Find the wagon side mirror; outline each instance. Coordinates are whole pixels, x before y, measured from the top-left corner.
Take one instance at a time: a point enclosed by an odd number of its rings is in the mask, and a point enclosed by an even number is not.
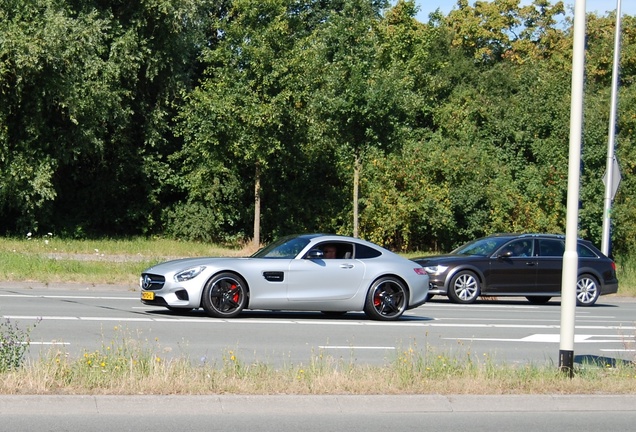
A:
[[[497,258],[501,259],[506,258],[510,258],[513,254],[513,252],[511,251],[507,251],[500,254],[498,254]]]

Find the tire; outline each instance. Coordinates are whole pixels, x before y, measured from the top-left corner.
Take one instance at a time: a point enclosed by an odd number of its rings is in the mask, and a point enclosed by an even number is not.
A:
[[[531,303],[536,304],[546,304],[550,301],[552,297],[548,296],[526,296],[527,300]]]
[[[248,295],[246,282],[239,276],[232,273],[227,272],[218,274],[208,281],[203,291],[202,298],[202,306],[209,316],[219,318],[232,318],[238,316],[247,304],[247,295]]]
[[[592,276],[588,274],[583,274],[578,277],[576,292],[577,302],[577,306],[591,306],[595,304],[598,299],[600,295],[600,290],[599,285],[596,279]]]
[[[395,320],[399,319],[407,308],[408,304],[408,291],[403,282],[394,277],[386,276],[378,279],[372,284],[368,292],[364,308],[364,312],[370,319],[386,321]]]
[[[469,304],[474,303],[481,293],[480,283],[476,275],[470,271],[461,271],[454,275],[448,288],[448,297],[452,302],[462,304]]]

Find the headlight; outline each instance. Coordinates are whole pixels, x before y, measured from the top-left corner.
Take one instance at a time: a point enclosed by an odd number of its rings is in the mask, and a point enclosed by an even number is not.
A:
[[[174,276],[175,281],[180,282],[184,282],[192,279],[199,275],[206,267],[204,266],[196,266],[198,267],[193,267],[185,270],[178,273]]]
[[[434,265],[436,266],[428,266],[424,267],[427,272],[427,273],[434,274],[440,274],[444,272],[448,269],[448,266],[438,265]]]

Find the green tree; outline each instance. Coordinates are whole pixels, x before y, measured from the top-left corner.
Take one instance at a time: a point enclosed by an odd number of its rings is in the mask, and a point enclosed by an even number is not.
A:
[[[169,148],[179,145],[170,131],[175,103],[197,73],[196,53],[202,44],[201,29],[211,3],[192,0],[151,0],[140,3],[50,0],[2,1],[0,12],[0,86],[3,102],[0,108],[0,160],[3,184],[0,190],[0,222],[6,232],[23,232],[39,227],[67,235],[142,233],[154,226],[162,186],[168,174],[163,159]]]
[[[378,148],[388,151],[399,146],[401,133],[408,127],[410,110],[411,84],[409,76],[394,63],[386,62],[380,52],[381,32],[381,12],[387,3],[362,0],[345,2],[341,10],[335,11],[324,25],[316,31],[309,61],[309,76],[315,77],[314,85],[316,90],[311,101],[311,109],[316,121],[312,125],[314,134],[328,138],[347,155],[353,166],[353,235],[358,236],[359,192],[359,180],[364,157],[371,149]]]
[[[205,76],[200,85],[188,98],[188,103],[181,112],[181,129],[185,142],[184,150],[176,155],[177,160],[185,160],[183,175],[187,180],[188,205],[195,203],[209,209],[215,216],[211,219],[225,222],[209,228],[216,231],[215,237],[225,228],[244,219],[243,208],[253,208],[253,243],[259,246],[262,200],[262,182],[272,169],[272,164],[281,153],[292,154],[303,129],[298,120],[297,110],[302,103],[293,90],[294,46],[307,30],[308,22],[312,22],[311,4],[285,0],[262,1],[250,0],[237,0],[215,23],[219,41],[204,53]],[[251,193],[235,188],[227,189],[228,179],[235,183],[241,178],[250,178],[253,186]],[[253,197],[253,206],[244,203],[249,196]],[[230,193],[213,197],[219,189]]]

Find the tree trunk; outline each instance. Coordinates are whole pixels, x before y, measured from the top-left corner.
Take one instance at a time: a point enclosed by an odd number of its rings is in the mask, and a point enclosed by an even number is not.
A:
[[[361,165],[360,156],[356,153],[354,163],[354,171],[353,194],[353,237],[358,238],[358,215],[359,185],[360,167]]]
[[[257,162],[255,169],[255,186],[254,191],[255,195],[254,220],[254,229],[253,244],[256,249],[260,249],[260,224],[261,202],[261,189],[260,178],[261,174],[260,170],[260,166]]]

